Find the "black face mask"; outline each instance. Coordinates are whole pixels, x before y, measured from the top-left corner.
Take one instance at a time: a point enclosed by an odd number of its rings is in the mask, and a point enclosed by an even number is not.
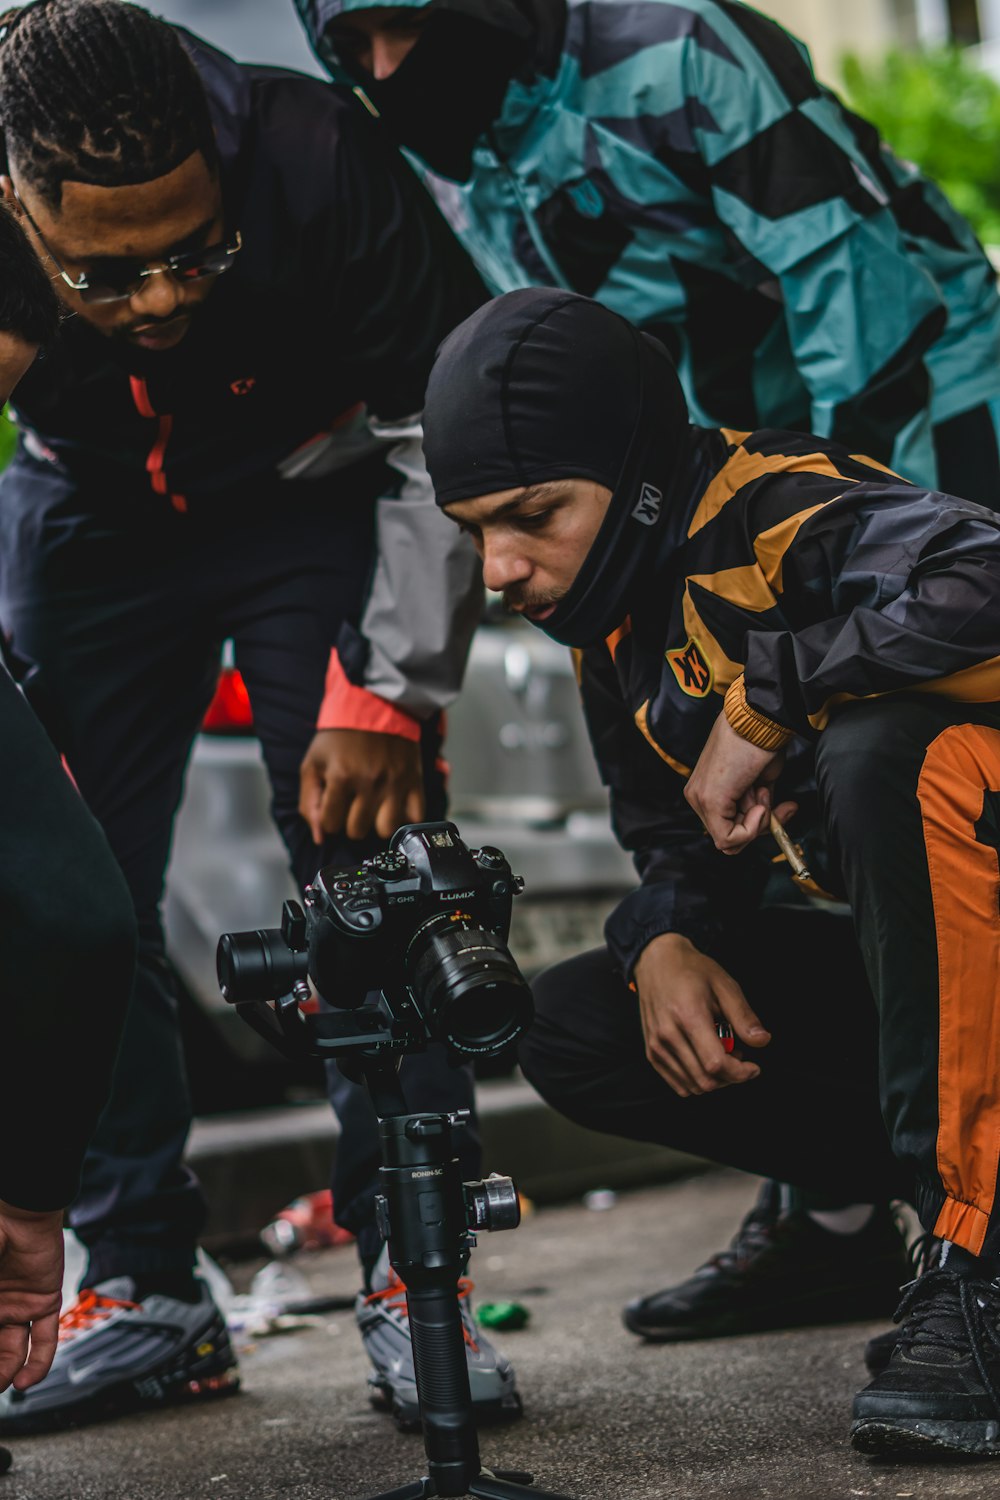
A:
[[[397,142],[411,150],[436,173],[456,181],[466,181],[472,172],[472,153],[476,142],[499,115],[504,95],[514,74],[529,54],[530,43],[492,25],[457,12],[444,11],[430,16],[425,28],[406,58],[389,78],[378,82],[358,67],[352,67],[345,48],[342,62],[355,76]]]
[[[644,593],[644,582],[676,544],[675,529],[681,514],[673,498],[692,457],[692,438],[685,398],[666,349],[616,314],[590,300],[554,289],[516,291],[488,303],[451,334],[442,346],[430,378],[424,414],[424,450],[439,505],[564,478],[591,479],[612,491],[607,513],[570,589],[539,627],[564,645],[588,646],[608,636]]]

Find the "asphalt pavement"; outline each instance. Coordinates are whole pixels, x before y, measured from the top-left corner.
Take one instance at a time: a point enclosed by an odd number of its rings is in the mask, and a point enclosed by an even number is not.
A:
[[[483,1237],[471,1265],[479,1299],[520,1301],[532,1312],[529,1327],[502,1340],[518,1371],[526,1414],[520,1422],[479,1435],[483,1460],[500,1468],[532,1469],[540,1486],[578,1500],[655,1500],[769,1497],[836,1500],[858,1497],[992,1496],[1000,1493],[1000,1467],[940,1463],[930,1467],[873,1464],[850,1450],[847,1435],[851,1397],[863,1380],[862,1345],[879,1324],[809,1330],[677,1346],[643,1346],[622,1328],[619,1308],[630,1297],[678,1279],[725,1241],[756,1193],[753,1180],[731,1173],[713,1172],[617,1196],[615,1206],[597,1213],[578,1203],[541,1209],[514,1232]],[[0,1482],[0,1500],[360,1500],[423,1473],[421,1439],[400,1434],[388,1418],[368,1407],[364,1390],[366,1365],[350,1312],[326,1315],[313,1327],[260,1340],[242,1354],[244,1393],[211,1406],[144,1415],[59,1435],[10,1441],[15,1466]],[[351,1249],[297,1259],[317,1294],[350,1294],[357,1278]],[[244,1283],[253,1267],[233,1270]]]

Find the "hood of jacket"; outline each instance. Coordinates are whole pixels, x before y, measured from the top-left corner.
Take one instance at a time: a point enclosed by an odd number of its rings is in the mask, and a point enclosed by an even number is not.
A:
[[[426,28],[406,58],[389,78],[377,81],[338,49],[336,27],[352,13],[372,8],[370,0],[294,0],[315,53],[334,80],[355,84],[400,145],[410,150],[438,175],[460,182],[471,176],[473,152],[477,143],[503,115],[505,97],[515,80],[523,85],[552,75],[556,70],[565,31],[566,0],[402,0],[402,7],[428,13]]]

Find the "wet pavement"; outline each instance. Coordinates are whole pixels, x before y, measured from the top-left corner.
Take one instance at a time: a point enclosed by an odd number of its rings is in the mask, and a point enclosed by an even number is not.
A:
[[[863,1380],[862,1344],[878,1324],[802,1331],[677,1346],[643,1346],[622,1328],[619,1308],[632,1296],[678,1279],[725,1241],[756,1193],[753,1181],[735,1173],[711,1173],[621,1196],[603,1213],[577,1204],[540,1210],[516,1232],[482,1237],[471,1266],[481,1300],[517,1299],[531,1310],[529,1327],[502,1340],[517,1368],[526,1411],[523,1421],[481,1433],[483,1459],[498,1467],[531,1469],[542,1487],[578,1500],[666,1500],[675,1497],[770,1497],[838,1500],[859,1497],[991,1496],[1000,1493],[1000,1469],[989,1465],[877,1466],[852,1452],[846,1439],[851,1397]],[[16,1465],[0,1482],[0,1500],[276,1500],[356,1500],[423,1473],[421,1440],[400,1434],[387,1417],[369,1408],[364,1393],[366,1366],[350,1312],[323,1316],[315,1327],[261,1340],[242,1354],[244,1391],[239,1397],[196,1409],[165,1411],[44,1438],[10,1440]],[[352,1251],[339,1250],[297,1260],[317,1294],[350,1294],[356,1282]]]

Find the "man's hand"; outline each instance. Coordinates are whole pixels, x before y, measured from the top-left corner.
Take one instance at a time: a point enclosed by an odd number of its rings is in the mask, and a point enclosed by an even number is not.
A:
[[[63,1270],[63,1212],[37,1213],[16,1209],[0,1201],[0,1392],[12,1383],[20,1391],[40,1382],[50,1368],[57,1346]]]
[[[769,829],[772,809],[772,788],[782,769],[785,754],[759,748],[743,738],[731,727],[724,713],[720,713],[685,787],[685,797],[703,823],[718,850],[727,854],[736,854]],[[782,824],[796,811],[796,803],[785,803],[774,809],[774,814]]]
[[[401,736],[360,730],[333,729],[317,731],[300,768],[300,814],[310,826],[314,843],[321,844],[325,835],[344,832],[349,839],[361,840],[374,828],[379,836],[386,839],[403,823],[422,821],[425,807],[420,745]]]
[[[688,939],[678,934],[665,934],[653,939],[641,954],[634,970],[648,1061],[680,1097],[703,1094],[733,1084],[743,1083],[759,1076],[760,1067],[733,1054],[727,1054],[716,1031],[717,1021],[725,1019],[742,1042],[752,1047],[765,1047],[771,1037],[749,1006],[740,987],[721,966],[695,948]]]

